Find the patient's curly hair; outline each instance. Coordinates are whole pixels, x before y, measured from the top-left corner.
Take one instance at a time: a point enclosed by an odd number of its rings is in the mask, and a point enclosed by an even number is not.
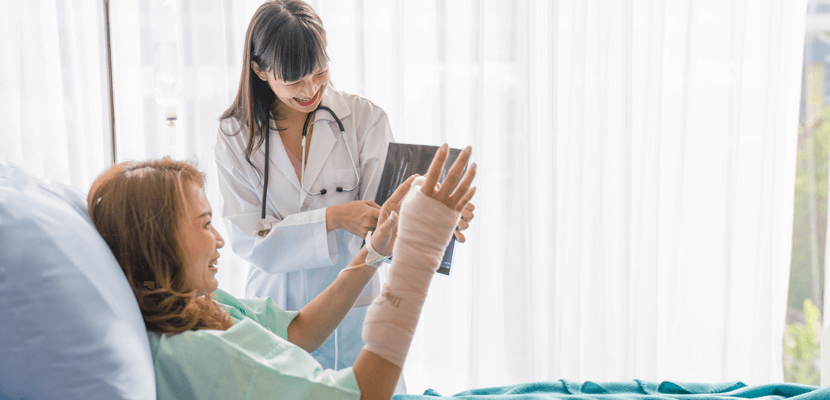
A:
[[[180,237],[180,228],[186,184],[193,183],[204,186],[204,175],[192,164],[165,158],[143,162],[125,162],[113,165],[93,182],[88,197],[89,213],[94,225],[108,245],[125,274],[137,299],[147,329],[161,333],[180,333],[188,330],[207,329],[225,330],[232,325],[229,315],[211,299],[210,295],[197,297],[194,290],[187,286]]]

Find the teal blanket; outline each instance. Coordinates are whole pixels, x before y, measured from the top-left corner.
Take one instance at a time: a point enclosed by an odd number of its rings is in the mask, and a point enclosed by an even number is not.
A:
[[[826,388],[787,383],[750,386],[737,382],[714,384],[669,382],[657,383],[638,380],[627,382],[619,382],[597,383],[588,381],[581,384],[573,381],[560,380],[553,382],[538,382],[509,386],[469,390],[450,396],[443,396],[431,389],[420,395],[405,394],[394,396],[394,400],[434,400],[443,398],[457,400],[467,399],[472,400],[531,400],[540,399],[549,400],[553,399],[570,400],[618,400],[627,399],[640,400],[707,400],[754,399],[775,400],[782,399],[805,400],[830,400],[830,387]]]

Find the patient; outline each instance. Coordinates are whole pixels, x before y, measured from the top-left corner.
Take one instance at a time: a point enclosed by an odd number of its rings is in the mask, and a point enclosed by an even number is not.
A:
[[[443,185],[437,185],[449,150],[445,144],[439,149],[425,177],[410,177],[383,205],[377,227],[371,239],[331,285],[298,312],[284,312],[270,299],[238,299],[218,289],[217,274],[218,251],[225,243],[211,224],[211,208],[204,194],[204,175],[190,164],[166,159],[137,163],[123,163],[112,166],[93,183],[88,198],[89,211],[94,224],[114,254],[131,285],[147,327],[156,370],[158,399],[247,398],[313,399],[347,398],[390,399],[400,374],[432,275],[438,269],[444,250],[458,222],[460,212],[474,195],[475,163],[463,173],[472,149],[466,148],[451,167]],[[350,310],[384,258],[394,255],[385,289],[368,309],[363,331],[365,345],[353,367],[338,371],[324,370],[308,353],[321,345]]]

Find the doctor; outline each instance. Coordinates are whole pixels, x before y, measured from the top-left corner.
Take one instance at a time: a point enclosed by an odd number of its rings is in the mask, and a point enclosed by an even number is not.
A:
[[[245,297],[272,297],[284,310],[299,310],[332,283],[339,273],[357,253],[367,235],[377,224],[380,208],[374,201],[388,145],[393,139],[388,117],[383,110],[366,99],[337,90],[331,86],[325,34],[321,21],[310,6],[299,0],[266,1],[255,13],[247,29],[240,85],[234,102],[222,115],[215,150],[224,217],[232,250],[251,264],[246,285]],[[312,354],[325,368],[338,370],[352,365],[363,346],[361,331],[367,305],[381,291],[377,273],[352,310],[323,346]],[[465,211],[458,228],[465,229],[473,216],[471,207]]]

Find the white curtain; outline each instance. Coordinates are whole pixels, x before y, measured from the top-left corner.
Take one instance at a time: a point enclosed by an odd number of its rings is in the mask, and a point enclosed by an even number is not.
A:
[[[110,163],[109,116],[107,105],[107,93],[102,2],[72,0],[68,1],[23,1],[3,0],[0,5],[0,118],[4,125],[0,129],[0,162],[16,163],[30,173],[42,178],[72,186],[85,192],[97,175]]]
[[[432,387],[447,395],[468,388],[563,378],[577,380],[650,380],[774,382],[782,380],[781,345],[788,285],[799,95],[806,3],[785,1],[735,1],[530,1],[340,2],[316,5],[329,31],[334,77],[341,87],[367,96],[388,110],[398,141],[472,145],[480,168],[477,219],[458,255],[452,278],[436,277],[404,372],[413,393]]]
[[[750,384],[782,380],[781,348],[788,284],[800,82],[806,2],[772,1],[699,1],[677,2],[645,1],[618,3],[557,3],[556,148],[555,245],[548,296],[553,330],[545,339],[550,349],[541,362],[555,376],[575,376],[579,379],[670,379],[700,381],[741,380]]]
[[[436,276],[404,371],[413,394],[431,387],[446,395],[470,388],[559,379],[606,381],[635,379],[715,382],[737,380],[752,384],[781,381],[781,345],[787,296],[805,0],[570,1],[442,0],[321,0],[311,1],[327,29],[333,81],[338,88],[369,98],[388,112],[397,141],[462,146],[472,143],[479,168],[476,220],[458,250],[451,277]],[[113,53],[119,160],[164,156],[196,157],[208,176],[208,196],[220,219],[213,155],[218,115],[229,105],[238,85],[244,30],[259,1],[180,1],[170,2],[179,10],[179,48],[185,90],[173,149],[162,111],[153,98],[151,8],[159,2],[117,1],[112,2]],[[2,94],[5,120],[21,120],[1,144],[29,141],[31,123],[63,128],[67,124],[53,116],[54,107],[77,107],[77,99],[51,98],[52,90],[79,76],[100,76],[86,67],[69,71],[58,65],[56,82],[43,85],[43,99],[26,97],[31,78],[21,77],[17,94]],[[19,67],[6,57],[9,34],[0,37],[2,68],[25,76],[31,69],[57,62],[57,54],[95,52],[93,46],[64,49],[61,35],[46,36],[47,55],[23,56]],[[221,287],[240,295],[247,267],[233,258],[229,246],[222,250]],[[58,146],[13,152],[19,160],[34,154],[50,160],[75,133],[69,131],[40,142]],[[96,115],[71,115],[106,132],[104,86],[97,84]],[[78,174],[80,182],[91,182],[99,167],[76,170],[68,162],[55,168],[54,174]],[[44,18],[41,9],[64,8],[58,0],[26,3],[30,18]],[[42,30],[69,23],[72,13],[58,11]],[[85,139],[88,148],[107,149],[103,137]],[[10,45],[22,53],[41,39]],[[72,28],[83,32],[101,28],[92,21]],[[4,107],[20,97],[20,110]],[[21,31],[3,24],[3,34]],[[21,121],[34,113],[40,121]]]

